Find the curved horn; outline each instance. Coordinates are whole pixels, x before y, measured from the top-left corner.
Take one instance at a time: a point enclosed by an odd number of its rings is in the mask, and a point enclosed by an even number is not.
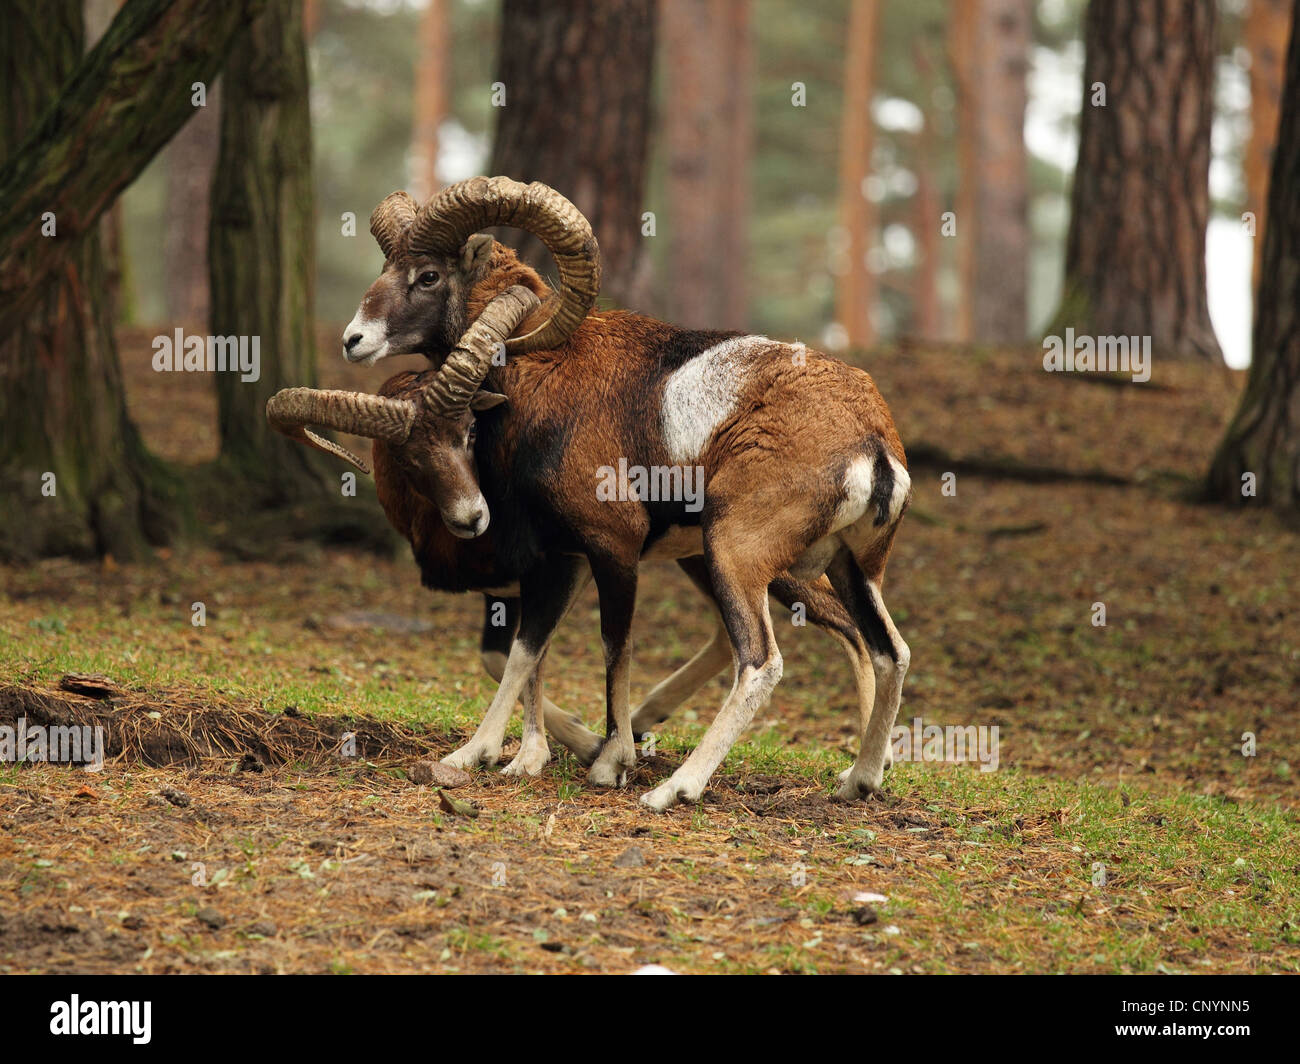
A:
[[[403,443],[409,437],[416,414],[415,404],[408,400],[397,400],[365,393],[299,387],[280,390],[267,401],[266,414],[270,426],[278,432],[348,461],[367,474],[371,472],[369,464],[345,448],[319,436],[305,426],[311,425],[322,426],[394,444]]]
[[[538,297],[528,289],[517,285],[509,288],[494,298],[465,332],[423,392],[423,403],[439,417],[452,417],[463,411],[479,388],[491,367],[493,354],[501,344],[509,347],[508,335],[540,304]]]
[[[387,259],[391,259],[399,248],[406,233],[416,218],[418,212],[416,201],[404,191],[398,190],[386,197],[373,211],[370,220],[370,230]]]
[[[599,249],[589,222],[569,200],[539,181],[526,185],[504,177],[479,177],[448,186],[420,209],[408,235],[410,250],[452,256],[456,255],[468,236],[483,228],[500,225],[522,228],[540,238],[556,260],[560,277],[559,303],[551,317],[541,326],[524,335],[506,340],[507,351],[516,353],[557,347],[574,332],[594,303],[599,290],[601,271]]]

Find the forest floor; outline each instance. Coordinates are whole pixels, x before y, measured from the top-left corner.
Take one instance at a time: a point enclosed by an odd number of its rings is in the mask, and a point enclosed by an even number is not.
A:
[[[913,653],[899,722],[999,728],[998,765],[899,762],[880,801],[843,805],[829,798],[857,743],[849,664],[831,639],[774,610],[786,676],[698,804],[654,815],[635,801],[694,745],[730,680],[714,680],[664,726],[624,792],[591,789],[575,760],[560,752],[540,777],[520,782],[486,770],[450,795],[477,807],[476,817],[444,810],[437,789],[409,782],[405,771],[423,750],[440,757],[468,736],[493,691],[476,653],[482,600],[423,592],[410,560],[296,543],[242,561],[190,544],[141,565],[54,560],[0,571],[0,726],[22,713],[105,723],[116,755],[98,775],[52,765],[0,767],[0,972],[193,972],[631,971],[653,962],[681,972],[1300,972],[1300,533],[1266,511],[1202,506],[1191,494],[1240,392],[1240,373],[1158,363],[1149,385],[1042,373],[1039,352],[900,347],[862,357],[891,404],[912,458],[915,498],[889,567],[885,598]],[[673,565],[646,567],[637,617],[634,698],[689,657],[711,634],[710,613]],[[123,347],[132,407],[152,448],[178,463],[212,457],[212,397],[185,375],[153,374],[128,340]],[[547,694],[597,727],[603,719],[603,676],[594,594],[587,592],[560,631],[549,659]],[[120,690],[109,702],[58,690],[65,673],[106,673]],[[217,739],[217,754],[168,764],[200,730]],[[377,387],[383,368],[345,378],[329,360],[324,384]],[[357,757],[340,757],[343,731],[356,732]],[[191,626],[191,603],[206,603],[206,627]]]

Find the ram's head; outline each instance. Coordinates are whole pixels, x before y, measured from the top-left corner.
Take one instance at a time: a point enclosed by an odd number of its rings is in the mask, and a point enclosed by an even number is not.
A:
[[[406,192],[393,192],[373,211],[370,228],[386,258],[383,270],[366,294],[342,338],[344,357],[350,361],[370,363],[392,354],[421,353],[437,363],[451,350],[484,303],[511,284],[533,282],[539,295],[546,296],[546,319],[508,344],[510,353],[557,347],[577,327],[595,300],[600,278],[599,252],[589,224],[572,203],[540,182],[526,185],[500,177],[471,179],[448,187],[420,208]],[[537,235],[554,255],[559,273],[558,291],[552,295],[509,251],[478,230],[499,225],[521,228]]]
[[[370,226],[386,257],[384,271],[370,289],[344,339],[345,356],[354,361],[373,361],[386,355],[418,351],[441,363],[425,375],[415,398],[302,388],[282,389],[267,402],[267,419],[277,431],[371,471],[364,459],[311,431],[310,426],[326,427],[383,442],[414,488],[437,506],[449,531],[463,539],[479,535],[488,527],[489,511],[479,488],[473,450],[474,414],[503,402],[505,396],[480,390],[496,355],[553,349],[566,341],[593,305],[600,281],[599,252],[588,222],[570,202],[543,184],[523,185],[505,178],[478,178],[449,187],[419,210],[405,193],[392,193],[373,213]],[[560,276],[559,291],[538,293],[513,281],[532,275],[477,228],[494,225],[515,225],[539,236],[555,256]],[[542,320],[520,336],[512,335],[535,315]],[[492,263],[504,261],[514,266],[497,271]]]

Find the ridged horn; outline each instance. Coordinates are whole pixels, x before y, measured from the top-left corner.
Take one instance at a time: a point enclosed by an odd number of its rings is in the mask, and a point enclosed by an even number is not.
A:
[[[417,217],[418,207],[416,201],[403,190],[390,193],[374,210],[370,218],[370,229],[387,260],[392,259],[401,246],[407,231]]]
[[[409,232],[408,247],[412,252],[454,256],[471,234],[491,226],[509,226],[525,230],[539,237],[556,260],[560,278],[557,307],[547,321],[525,335],[506,340],[507,350],[515,354],[559,346],[574,332],[594,303],[600,287],[601,270],[599,249],[589,222],[567,198],[539,181],[526,185],[504,177],[479,177],[448,186],[421,207]]]
[[[502,344],[509,345],[508,336],[541,302],[531,290],[520,286],[512,286],[494,298],[485,308],[462,336],[422,394],[424,404],[439,417],[454,417],[464,410],[478,390],[491,367],[493,354]]]
[[[414,402],[364,393],[338,390],[326,390],[300,387],[280,390],[267,401],[266,414],[269,424],[278,432],[347,461],[368,475],[371,471],[369,464],[349,450],[319,436],[306,427],[312,424],[394,444],[404,443],[409,436],[417,413]]]

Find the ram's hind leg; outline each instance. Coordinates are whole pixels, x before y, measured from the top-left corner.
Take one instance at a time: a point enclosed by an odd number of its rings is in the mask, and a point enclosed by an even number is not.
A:
[[[891,763],[890,737],[900,705],[903,683],[910,660],[910,652],[885,607],[879,584],[880,570],[871,581],[846,547],[836,555],[827,572],[839,596],[853,616],[866,643],[875,680],[874,707],[863,701],[861,746],[854,764],[841,775],[837,797],[848,800],[881,792],[885,768]]]
[[[698,747],[669,779],[642,797],[643,804],[662,812],[680,800],[698,802],[709,780],[758,710],[768,700],[782,673],[782,659],[773,634],[767,594],[768,577],[758,577],[748,559],[715,550],[709,560],[712,582],[736,656],[736,677],[731,691]]]

